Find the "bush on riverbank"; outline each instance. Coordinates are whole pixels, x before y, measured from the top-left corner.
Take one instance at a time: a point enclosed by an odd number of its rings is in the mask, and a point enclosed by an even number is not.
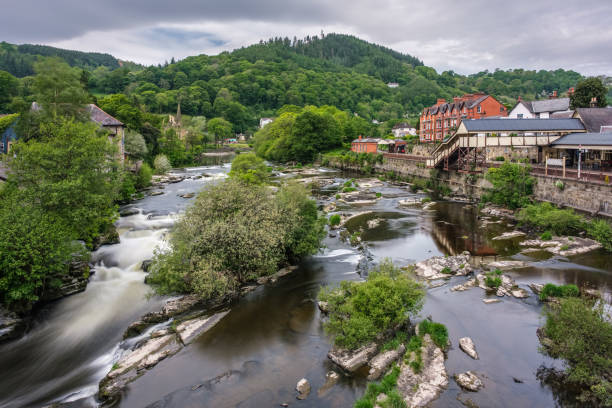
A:
[[[580,391],[578,398],[583,404],[590,406],[612,406],[612,326],[609,313],[600,302],[594,305],[591,301],[573,297],[560,300],[558,305],[554,304],[549,307],[546,313],[546,323],[543,329],[543,334],[546,339],[546,347],[541,349],[552,357],[564,359],[565,373],[564,382],[570,387],[578,387]]]
[[[258,157],[253,153],[246,153],[238,155],[233,159],[229,176],[247,184],[264,184],[269,180],[270,172],[270,168],[265,164],[264,160]]]
[[[397,389],[397,383],[400,373],[400,368],[396,365],[394,365],[390,372],[379,382],[375,382],[369,383],[364,396],[355,402],[354,408],[373,408],[378,405],[382,408],[403,408],[407,406]],[[385,394],[388,398],[378,404],[376,400],[379,394]]]
[[[325,328],[328,334],[334,336],[334,342],[336,346],[348,349],[356,349],[376,339],[378,335],[406,322],[409,316],[418,312],[423,305],[424,293],[423,287],[394,265],[391,260],[386,259],[378,266],[369,272],[367,280],[363,283],[342,281],[339,288],[324,288],[318,297],[329,304],[329,321],[325,323]]]
[[[547,283],[542,289],[538,298],[542,301],[546,301],[549,297],[561,298],[572,297],[578,297],[580,294],[579,290],[577,286],[573,284],[561,285],[558,286],[551,283]]]
[[[189,207],[182,218],[176,223],[169,240],[169,250],[157,253],[152,264],[149,280],[158,293],[193,292],[205,299],[220,297],[236,289],[242,284],[273,273],[283,266],[317,250],[324,235],[324,218],[318,216],[316,203],[310,199],[305,187],[295,184],[284,185],[276,195],[264,186],[250,185],[233,180],[228,180],[222,183],[209,186],[199,194],[193,206]]]
[[[512,209],[523,207],[531,202],[530,197],[533,193],[533,188],[535,184],[535,179],[529,175],[531,167],[514,163],[505,162],[498,168],[492,167],[487,171],[486,178],[493,186],[482,196],[483,202],[491,202],[495,204],[502,205]]]

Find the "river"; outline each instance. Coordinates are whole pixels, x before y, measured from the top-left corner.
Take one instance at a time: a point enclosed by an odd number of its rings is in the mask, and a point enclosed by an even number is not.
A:
[[[375,205],[338,207],[341,212],[372,211],[349,222],[349,231],[361,230],[367,252],[354,247],[337,237],[327,236],[324,250],[302,261],[297,271],[270,285],[263,286],[241,299],[215,327],[173,357],[164,360],[129,386],[119,404],[123,407],[269,407],[285,403],[307,407],[350,407],[366,388],[363,376],[344,377],[330,390],[322,390],[326,372],[336,369],[326,356],[331,344],[323,329],[315,300],[321,286],[345,280],[360,280],[359,266],[390,257],[401,266],[434,256],[469,251],[475,256],[498,257],[528,261],[531,266],[508,273],[524,288],[529,283],[564,283],[589,284],[609,295],[612,284],[612,257],[599,251],[572,258],[518,255],[516,242],[490,240],[509,228],[503,222],[483,227],[475,209],[460,203],[438,203],[435,211],[398,207],[398,200],[418,196],[407,189],[385,183],[372,189],[384,195]],[[141,265],[163,241],[163,235],[190,201],[177,195],[195,191],[225,175],[228,164],[188,169],[183,173],[196,175],[205,172],[214,177],[187,180],[166,186],[163,195],[148,197],[133,204],[141,213],[119,219],[120,244],[103,247],[92,255],[97,269],[85,292],[57,301],[40,312],[26,338],[0,346],[0,407],[40,406],[60,401],[67,406],[89,407],[97,405],[94,396],[99,380],[107,373],[117,356],[132,343],[120,343],[126,327],[144,313],[158,308],[164,299],[148,296]],[[459,399],[469,398],[480,407],[556,406],[554,391],[542,385],[535,375],[540,365],[560,365],[539,353],[535,329],[542,323],[541,306],[533,295],[523,300],[505,298],[500,304],[483,304],[484,292],[477,288],[462,292],[450,292],[451,287],[466,280],[458,276],[443,286],[428,290],[421,317],[431,316],[448,327],[452,346],[445,364],[450,375],[472,369],[484,377],[485,389],[466,396],[451,378],[448,389],[431,406],[438,407],[463,406]],[[481,359],[473,361],[458,348],[459,337],[470,336],[474,341]],[[314,390],[305,401],[295,401],[295,384],[302,376],[309,380]],[[336,178],[326,193],[328,198],[346,179],[342,174],[326,172]],[[378,226],[368,229],[368,219],[382,219]],[[330,199],[320,196],[321,205]]]

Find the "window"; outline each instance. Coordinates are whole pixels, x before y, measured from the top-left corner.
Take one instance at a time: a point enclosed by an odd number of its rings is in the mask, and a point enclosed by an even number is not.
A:
[[[481,113],[481,108],[480,104],[477,108],[477,112],[480,113]]]
[[[504,107],[502,106],[500,106],[500,112],[503,112],[504,111]]]
[[[517,114],[517,118],[521,119],[525,116],[523,114]]]

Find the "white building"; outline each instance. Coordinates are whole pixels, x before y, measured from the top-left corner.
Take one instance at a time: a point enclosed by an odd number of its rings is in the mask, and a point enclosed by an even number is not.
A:
[[[388,82],[387,85],[389,88],[395,88],[399,87],[399,83],[393,82]]]
[[[570,101],[569,98],[555,98],[543,100],[531,101],[524,101],[519,97],[518,102],[510,112],[508,118],[518,119],[551,118],[554,113],[569,112],[569,105]]]
[[[412,127],[407,123],[406,122],[402,122],[395,125],[391,130],[395,137],[396,138],[401,138],[407,135],[416,135],[417,133],[416,128]]]
[[[260,120],[259,127],[262,128],[268,124],[273,122],[274,120],[274,118],[267,118],[262,117]]]

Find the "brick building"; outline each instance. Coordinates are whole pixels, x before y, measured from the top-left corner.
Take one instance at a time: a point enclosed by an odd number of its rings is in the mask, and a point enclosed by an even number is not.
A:
[[[453,98],[453,102],[448,102],[444,99],[438,99],[435,105],[424,109],[420,117],[420,132],[419,137],[421,142],[428,142],[441,141],[446,137],[451,135],[453,131],[457,129],[462,119],[478,119],[488,117],[506,117],[508,114],[507,108],[493,97],[482,93],[475,93]]]
[[[358,139],[353,140],[351,144],[351,151],[358,153],[377,153],[378,143],[382,139],[376,138],[364,138],[360,135]]]

